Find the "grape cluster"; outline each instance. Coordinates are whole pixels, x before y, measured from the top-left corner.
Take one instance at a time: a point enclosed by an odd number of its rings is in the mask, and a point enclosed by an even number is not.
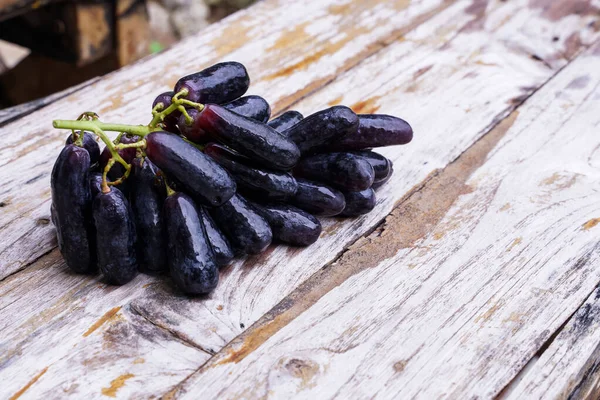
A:
[[[353,217],[367,213],[375,207],[375,190],[389,180],[393,170],[392,161],[369,149],[376,147],[409,143],[412,138],[412,129],[403,119],[387,115],[357,115],[347,106],[334,106],[306,117],[295,111],[288,111],[273,119],[268,101],[258,96],[244,96],[251,81],[244,66],[235,62],[224,62],[180,79],[172,92],[161,93],[154,101],[151,122],[146,126],[102,123],[94,113],[86,112],[76,121],[56,120],[53,126],[72,130],[54,166],[52,173],[52,220],[56,228],[59,248],[68,266],[77,273],[94,273],[98,268],[107,280],[114,284],[126,284],[140,271],[159,273],[167,270],[179,288],[190,295],[208,293],[216,287],[219,277],[218,269],[230,263],[236,255],[261,253],[274,241],[296,246],[308,246],[319,238],[322,226],[316,217]],[[113,142],[107,138],[106,130],[121,132]],[[101,153],[97,137],[107,145]]]

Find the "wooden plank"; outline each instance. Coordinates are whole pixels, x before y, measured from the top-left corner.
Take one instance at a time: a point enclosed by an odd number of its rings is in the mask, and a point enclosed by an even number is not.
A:
[[[260,83],[251,89],[252,93],[263,95],[273,103],[274,110],[279,110],[314,90],[384,46],[449,4],[441,0],[423,0],[410,4],[406,1],[339,0],[332,4],[316,0],[291,4],[282,0],[264,1],[213,25],[198,35],[187,39],[161,55],[112,74],[107,78],[30,116],[0,128],[0,204],[4,204],[0,217],[0,234],[4,239],[0,244],[0,279],[23,268],[41,255],[55,247],[53,227],[44,223],[49,217],[49,176],[53,155],[58,153],[66,133],[50,129],[52,118],[75,118],[81,111],[94,110],[107,120],[135,123],[148,123],[150,103],[157,94],[173,86],[179,77],[225,58],[241,61],[247,66],[253,81]],[[288,76],[276,76],[284,70]]]
[[[338,102],[340,87],[345,85],[348,99],[358,98],[358,94],[382,95],[380,111],[403,115],[414,115],[416,130],[422,137],[412,145],[386,152],[395,160],[398,172],[393,181],[383,189],[380,203],[372,215],[353,221],[326,221],[327,232],[318,244],[305,251],[281,247],[224,270],[220,287],[209,298],[191,299],[174,294],[170,283],[140,275],[133,284],[120,288],[109,288],[116,301],[107,301],[101,289],[86,298],[87,309],[66,319],[48,312],[58,302],[48,293],[63,292],[68,285],[59,277],[64,273],[63,265],[55,265],[53,278],[43,280],[49,287],[41,293],[22,294],[24,287],[36,287],[33,283],[24,284],[17,280],[24,272],[17,274],[0,284],[4,291],[16,293],[12,310],[24,310],[19,313],[2,312],[2,321],[12,329],[0,329],[3,345],[12,350],[11,371],[25,370],[33,362],[49,364],[66,356],[70,347],[56,339],[75,331],[84,331],[105,313],[118,306],[127,306],[153,323],[170,331],[177,337],[209,352],[216,351],[255,321],[300,283],[320,269],[360,235],[374,227],[404,194],[438,168],[442,168],[485,132],[488,127],[520,103],[524,97],[554,74],[555,70],[534,59],[526,52],[506,49],[512,43],[506,39],[507,34],[535,22],[543,29],[582,32],[583,40],[576,46],[584,46],[591,37],[583,34],[590,21],[588,16],[552,21],[540,17],[540,11],[523,1],[506,4],[499,2],[490,5],[488,13],[473,14],[469,2],[458,2],[373,58],[365,62],[316,95],[321,102]],[[539,49],[546,54],[564,54],[567,42],[550,40]],[[72,280],[84,290],[93,290],[98,280],[65,274],[64,280]],[[30,374],[18,378],[15,373],[15,380],[5,390],[17,390],[27,384]],[[429,118],[431,110],[449,110],[447,120]],[[389,65],[400,62],[406,67],[402,73],[389,73]],[[61,303],[67,316],[82,303]],[[475,20],[491,20],[475,31],[467,29]],[[456,93],[465,93],[464,104],[457,104]],[[564,65],[569,59],[556,57],[556,66]],[[145,388],[138,386],[136,394],[142,396]],[[497,26],[495,21],[505,19],[505,25]],[[528,35],[532,42],[539,41],[536,35]],[[406,98],[400,98],[394,91],[404,92]],[[519,15],[519,20],[511,21],[510,16]],[[478,73],[479,80],[467,79]],[[487,107],[476,107],[487,100]],[[128,372],[122,369],[116,377]],[[36,384],[42,385],[45,375]],[[6,372],[0,368],[0,378]],[[292,75],[292,86],[296,85]]]
[[[192,302],[172,297],[169,289],[136,299],[132,305],[151,320],[168,326],[204,348],[217,349],[257,320],[295,287],[334,259],[351,243],[378,223],[409,190],[454,159],[496,122],[554,73],[544,64],[531,59],[528,53],[510,53],[515,59],[507,58],[502,39],[504,32],[516,31],[530,23],[534,17],[526,14],[526,2],[504,4],[499,1],[486,17],[492,21],[505,19],[505,25],[482,32],[464,32],[455,37],[455,32],[472,23],[472,16],[464,13],[466,6],[459,4],[445,11],[407,35],[404,41],[394,44],[314,95],[294,106],[306,114],[330,103],[339,102],[378,112],[409,116],[417,137],[409,146],[386,149],[382,152],[395,162],[396,171],[389,184],[380,190],[376,209],[369,215],[350,221],[332,219],[324,221],[324,235],[305,252],[278,246],[272,252],[235,265],[222,273],[220,286],[207,301]],[[220,327],[217,337],[211,330],[203,329],[200,320]],[[447,43],[431,39],[438,32],[444,32],[451,40]],[[428,110],[449,110],[443,117],[432,119]],[[401,62],[405,70],[402,74],[388,67]],[[513,26],[506,16],[519,15]],[[540,45],[538,51],[551,53]],[[476,74],[477,79],[462,79]],[[216,316],[213,310],[224,307]],[[532,41],[538,42],[536,36],[530,36]],[[456,54],[465,55],[458,60]]]
[[[552,397],[570,399],[586,398],[591,399],[600,397],[600,290],[598,287],[573,316],[566,325],[543,352],[534,358],[523,377],[510,388],[501,399],[543,399]]]
[[[600,247],[598,240],[600,205],[598,161],[600,114],[600,43],[563,70],[499,126],[397,208],[380,229],[356,245],[335,264],[319,275],[314,291],[308,282],[301,296],[294,296],[211,360],[172,394],[175,398],[192,398],[199,388],[209,398],[424,398],[494,398],[591,294],[600,282]],[[563,385],[549,385],[541,398],[560,398]],[[583,348],[582,358],[593,355],[598,342],[597,331],[588,348]],[[302,304],[305,298],[317,300],[307,309],[294,310],[293,299]],[[296,318],[288,318],[287,311],[296,312]],[[533,398],[525,394],[514,398]]]
[[[114,290],[97,279],[91,284],[66,273],[64,263],[58,251],[53,251],[50,255],[39,261],[30,268],[8,279],[0,290],[0,312],[3,316],[12,315],[12,319],[0,318],[0,330],[4,332],[0,341],[0,369],[3,383],[0,393],[2,398],[26,392],[28,398],[71,396],[76,399],[103,396],[132,398],[141,393],[146,396],[173,385],[187,376],[211,356],[184,340],[177,339],[168,331],[152,324],[125,304],[132,292],[125,290]],[[35,310],[39,305],[20,301],[27,286],[40,298],[52,305],[40,313]],[[35,339],[41,333],[40,326],[46,326],[55,332],[42,341]],[[131,284],[143,291],[149,279],[141,276]],[[60,276],[67,277],[60,286],[52,285]],[[17,337],[24,338],[15,346]],[[55,352],[54,346],[60,348],[62,352]]]
[[[101,78],[94,78],[75,86],[73,86],[64,90],[45,97],[12,107],[0,110],[0,126],[4,125],[10,122],[22,117],[27,114],[31,113],[48,105],[91,84]]]

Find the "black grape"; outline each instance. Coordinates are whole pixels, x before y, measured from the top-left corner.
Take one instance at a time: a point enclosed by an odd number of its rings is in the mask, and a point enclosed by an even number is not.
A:
[[[214,252],[216,262],[219,267],[223,267],[229,264],[234,259],[234,253],[228,240],[218,227],[205,208],[198,209],[198,211],[206,232],[207,238]]]
[[[100,156],[100,149],[94,135],[88,132],[84,132],[82,147],[88,151],[90,158],[90,164],[92,165],[96,164],[99,160]],[[72,134],[67,137],[65,144],[67,145],[74,142],[73,136]],[[81,134],[81,131],[76,133]]]
[[[400,118],[392,116],[380,114],[361,114],[359,117],[359,125],[357,130],[335,141],[331,141],[326,148],[327,150],[340,151],[359,150],[368,148],[407,144],[412,140],[413,135],[413,131],[411,127],[407,122]]]
[[[224,144],[242,154],[272,169],[281,170],[288,170],[296,164],[300,156],[300,151],[293,142],[287,139],[274,129],[265,124],[237,114],[221,106],[213,104],[207,104],[203,111],[195,115],[192,127],[195,137],[205,138],[209,137]]]
[[[262,97],[255,95],[250,95],[248,96],[244,96],[223,105],[226,108],[240,115],[265,123],[269,120],[271,112],[269,103]]]
[[[347,135],[351,135],[355,134],[359,124],[358,117],[350,108],[343,106],[334,106],[313,114],[305,118],[282,133],[285,136],[293,141],[298,147],[303,155],[311,152],[321,147],[326,144],[334,142]]]
[[[374,178],[374,170],[370,163],[361,157],[348,153],[327,153],[310,156],[302,159],[294,169],[294,175],[300,177],[321,182],[341,189],[344,191],[359,191],[367,189],[372,185]]]
[[[234,195],[231,199],[219,207],[216,207],[209,210],[211,215],[238,253],[245,254],[257,254],[262,252],[268,247],[272,240],[272,232],[269,225],[256,211],[247,200],[238,195]]]
[[[136,237],[135,227],[131,208],[120,190],[111,189],[108,193],[99,193],[93,201],[93,213],[97,236],[98,265],[102,273],[110,283],[122,285],[132,280],[137,275],[137,261],[135,249]]]
[[[361,151],[355,151],[350,153],[361,157],[370,163],[373,168],[374,172],[374,181],[378,181],[388,176],[391,166],[391,161],[382,155],[369,150],[365,150]]]
[[[190,197],[182,193],[175,193],[166,198],[163,210],[167,236],[167,252],[170,274],[177,286],[187,294],[206,294],[213,290],[218,284],[219,274],[213,251],[205,234],[205,230],[195,205]]]
[[[236,183],[223,168],[211,158],[192,145],[186,142],[179,136],[165,132],[153,132],[146,137],[147,143],[146,152],[151,161],[167,174],[169,178],[177,181],[177,186],[182,188],[197,201],[204,205],[215,206],[222,204],[231,198],[236,190]]]
[[[130,200],[135,222],[137,237],[137,251],[138,261],[142,270],[154,272],[166,269],[166,249],[163,229],[162,206],[166,195],[164,183],[157,175],[158,170],[154,164],[147,158],[136,158],[132,163],[132,168],[130,196]]]
[[[365,190],[357,192],[345,192],[344,195],[346,203],[346,206],[344,210],[339,216],[353,217],[366,214],[374,209],[376,202],[376,198],[373,189],[370,188]]]
[[[90,157],[86,149],[70,144],[63,148],[54,165],[51,175],[52,209],[52,218],[56,228],[59,249],[68,267],[75,272],[84,273],[96,271],[96,252],[94,238],[95,234],[93,225],[91,221],[92,211],[92,202],[89,179]]]
[[[251,160],[232,151],[223,146],[214,143],[210,143],[205,147],[204,152],[211,157],[227,170],[232,175],[236,182],[239,192],[250,197],[264,201],[282,201],[286,200],[295,194],[297,189],[297,184],[295,178],[288,173],[277,171],[271,171],[253,166]]]
[[[297,246],[307,246],[315,242],[319,237],[322,230],[320,222],[312,215],[300,209],[290,205],[284,204],[273,204],[263,205],[253,204],[258,212],[269,224],[272,230],[273,238],[281,242]]]
[[[334,216],[342,212],[345,207],[345,199],[342,193],[337,190],[322,184],[301,179],[296,179],[298,185],[298,189],[295,195],[290,201],[290,203],[314,215],[321,216]]]
[[[174,92],[178,93],[183,89],[187,89],[190,93],[182,97],[192,101],[204,104],[208,103],[223,104],[242,96],[248,89],[250,81],[246,68],[242,64],[235,62],[222,62],[214,65],[199,72],[183,77],[176,83]]]
[[[279,132],[283,132],[295,125],[303,119],[303,115],[297,111],[291,110],[284,113],[268,122],[268,125]]]

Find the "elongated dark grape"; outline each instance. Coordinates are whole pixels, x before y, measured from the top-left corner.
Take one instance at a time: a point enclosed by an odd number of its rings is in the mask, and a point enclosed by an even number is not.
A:
[[[268,122],[268,125],[279,132],[283,132],[295,125],[303,119],[303,115],[297,111],[291,110],[284,113]]]
[[[393,173],[393,164],[391,160],[388,160],[389,164],[388,174],[384,177],[374,180],[372,187],[374,189],[376,189],[382,186],[389,181]]]
[[[215,206],[221,205],[232,197],[236,190],[236,183],[223,168],[211,158],[195,147],[185,141],[179,136],[165,132],[153,132],[146,137],[147,143],[146,152],[151,161],[167,174],[169,178],[177,181],[177,186],[182,188],[197,201],[204,205]]]
[[[93,201],[93,214],[97,235],[98,266],[106,279],[113,284],[122,285],[132,280],[137,273],[138,268],[135,249],[136,237],[135,227],[131,208],[122,192],[118,190],[111,189],[109,193],[99,193]]]
[[[413,131],[411,127],[407,122],[400,118],[392,116],[380,114],[361,114],[359,117],[359,126],[357,130],[335,141],[331,141],[327,147],[328,150],[342,151],[359,150],[368,148],[407,144],[412,140],[413,135]]]
[[[207,104],[205,108],[194,117],[193,128],[202,137],[209,136],[215,140],[223,143],[240,153],[272,169],[287,170],[293,167],[297,162],[300,156],[300,151],[292,141],[284,137],[272,128],[265,124],[237,114],[221,106],[213,104]]]
[[[271,112],[269,103],[262,97],[255,95],[249,95],[237,99],[222,105],[226,108],[240,115],[265,123],[269,120]]]
[[[248,89],[250,82],[248,74],[245,68],[242,64],[235,62],[226,62],[216,64],[199,72],[181,78],[175,85],[175,93],[179,93],[182,89],[186,89],[190,92],[185,96],[181,96],[194,102],[198,102],[204,104],[209,103],[222,104],[233,100],[243,95]]]
[[[168,263],[171,276],[178,287],[187,294],[207,294],[217,286],[219,278],[218,270],[213,251],[205,234],[205,229],[199,216],[197,208],[190,197],[182,193],[176,193],[167,197],[164,204],[164,219],[167,235]]]
[[[155,272],[163,270],[167,268],[166,255],[166,246],[163,228],[162,207],[166,196],[164,182],[157,176],[158,168],[147,158],[135,158],[132,163],[133,172],[131,177],[130,201],[133,212],[138,240],[136,248],[139,266],[144,270]]]
[[[234,257],[234,253],[228,240],[218,227],[206,209],[202,207],[198,211],[203,224],[205,228],[207,238],[214,253],[216,263],[219,267],[223,267],[229,264]]]
[[[355,151],[350,153],[361,157],[369,162],[373,168],[374,172],[374,181],[381,180],[389,175],[389,171],[391,167],[391,161],[382,155],[372,151],[368,150],[361,151]]]
[[[299,122],[295,125],[283,132],[283,135],[292,140],[299,148],[303,155],[323,146],[328,143],[334,142],[347,135],[354,135],[358,127],[358,117],[350,108],[343,106],[334,106],[310,115]]]
[[[177,133],[178,131],[177,127],[178,119],[181,114],[180,110],[176,110],[166,116],[163,122],[166,130],[170,132]],[[157,96],[152,105],[152,108],[156,107],[160,103],[164,104],[163,105],[162,111],[171,105],[172,99],[175,93],[172,91],[164,92]]]
[[[269,224],[273,233],[273,238],[279,241],[297,246],[307,246],[315,242],[319,237],[322,230],[320,222],[312,215],[300,209],[290,205],[285,204],[275,205],[277,204],[261,205],[253,203],[256,210]]]
[[[251,160],[234,152],[223,146],[213,143],[211,143],[205,146],[204,152],[229,171],[235,180],[239,192],[250,197],[264,201],[284,201],[294,195],[297,189],[297,183],[293,176],[288,173],[277,171],[272,171],[252,166]]]
[[[234,195],[229,201],[218,207],[209,210],[210,214],[218,225],[228,238],[230,243],[238,253],[257,254],[262,252],[268,247],[272,240],[272,232],[267,222],[256,211],[247,200],[238,195]]]
[[[90,158],[90,165],[96,164],[99,160],[100,154],[100,149],[94,135],[88,132],[84,132],[83,141],[82,146],[88,151]],[[69,135],[66,140],[66,145],[74,143],[73,135]],[[82,132],[78,132],[79,135]]]
[[[344,195],[346,202],[346,206],[344,210],[339,216],[353,217],[369,213],[374,208],[376,203],[376,199],[375,194],[372,188],[370,188],[365,190],[356,192],[345,192]]]
[[[54,165],[51,175],[52,209],[52,216],[56,229],[59,249],[69,268],[75,272],[84,273],[96,271],[96,255],[94,239],[95,233],[91,222],[92,210],[92,203],[89,179],[90,157],[86,149],[70,144],[63,148]]]
[[[268,102],[260,96],[245,96],[223,105],[226,108],[238,114],[264,123],[268,120],[271,112]],[[181,133],[190,140],[196,143],[205,143],[210,141],[210,137],[205,131],[195,128],[194,124],[188,125],[184,115],[180,115],[177,124]],[[192,119],[196,118],[199,113],[196,109],[189,109],[188,114]]]
[[[296,179],[298,185],[298,189],[295,195],[290,201],[293,205],[314,215],[321,216],[334,216],[342,212],[345,207],[345,198],[341,192],[323,184],[302,179]]]
[[[297,176],[331,185],[344,191],[359,191],[367,189],[372,185],[374,178],[374,173],[373,168],[368,161],[358,156],[348,153],[327,153],[310,156],[302,159],[294,169],[294,175]]]

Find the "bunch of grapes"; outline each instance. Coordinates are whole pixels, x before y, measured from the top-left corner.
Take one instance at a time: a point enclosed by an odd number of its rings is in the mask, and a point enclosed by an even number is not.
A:
[[[172,92],[162,93],[154,100],[151,123],[137,126],[101,122],[96,114],[87,111],[77,120],[56,120],[54,127],[72,130],[54,166],[52,173],[52,221],[56,227],[59,248],[68,266],[77,273],[93,273],[99,269],[109,283],[122,285],[134,278],[138,271],[157,273],[168,271],[179,288],[190,295],[208,293],[216,287],[219,277],[218,269],[230,263],[236,255],[261,253],[274,241],[296,246],[308,246],[319,238],[322,226],[316,217],[352,217],[367,213],[375,207],[375,190],[389,180],[393,170],[391,161],[369,149],[376,147],[409,143],[412,138],[412,129],[403,119],[386,115],[357,115],[347,106],[334,106],[304,118],[298,111],[288,111],[271,120],[269,103],[259,96],[244,96],[251,82],[245,68],[241,63],[225,62],[180,79]],[[113,142],[104,131],[121,132]],[[101,153],[97,137],[107,145]]]

